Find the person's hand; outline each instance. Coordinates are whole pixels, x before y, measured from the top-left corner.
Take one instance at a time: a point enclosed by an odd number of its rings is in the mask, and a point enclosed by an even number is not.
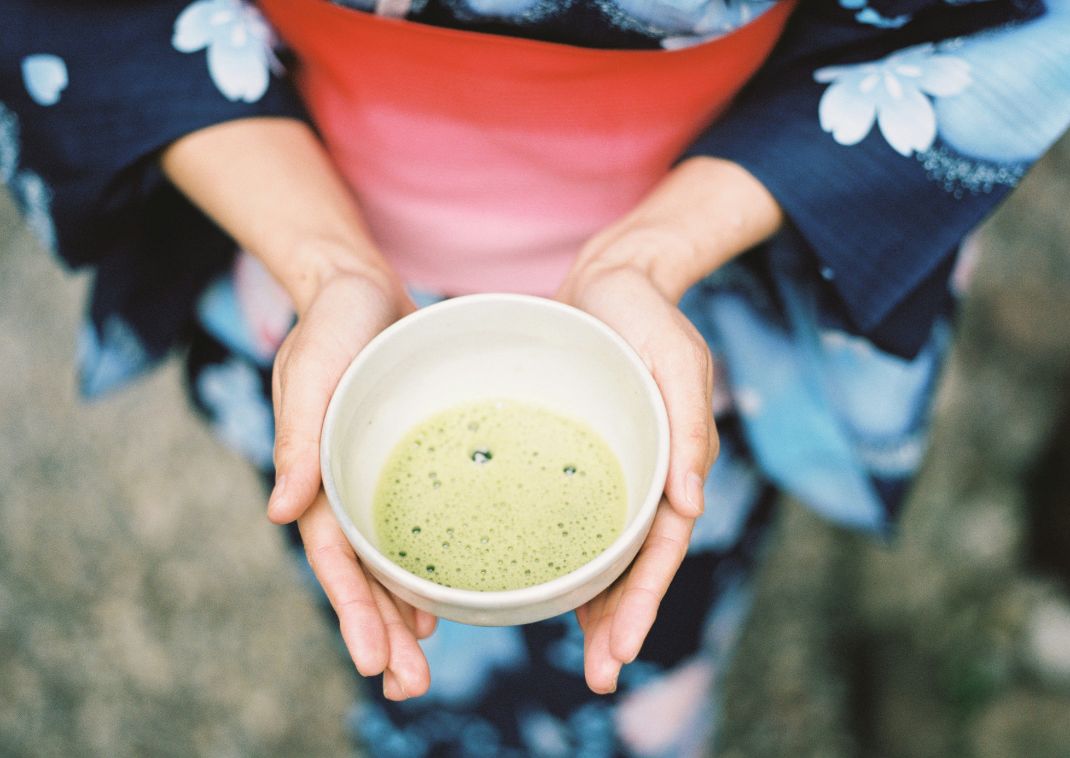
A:
[[[429,685],[428,667],[415,639],[431,634],[436,619],[401,603],[364,572],[328,507],[320,483],[319,440],[328,401],[345,368],[375,334],[415,308],[368,233],[351,193],[313,131],[303,122],[284,118],[248,118],[207,127],[180,138],[161,152],[160,165],[174,184],[246,250],[256,256],[286,290],[298,313],[298,322],[280,348],[275,361],[272,392],[276,424],[275,462],[278,478],[267,509],[270,519],[281,524],[298,519],[310,562],[338,616],[344,640],[358,670],[366,677],[383,673],[384,695],[395,700],[424,693]]]
[[[670,239],[646,232],[614,239],[604,251],[610,254],[574,268],[558,298],[594,315],[618,332],[636,351],[652,373],[665,400],[670,425],[670,462],[664,497],[657,510],[652,528],[631,568],[609,588],[575,611],[585,635],[585,673],[589,687],[596,693],[614,692],[621,666],[635,659],[656,617],[659,604],[686,553],[694,521],[703,511],[703,483],[719,447],[711,410],[712,360],[705,342],[680,310],[656,287],[649,276],[633,267],[604,260],[629,260],[627,246],[676,244]]]
[[[633,347],[652,372],[666,403],[670,428],[670,465],[665,490],[650,532],[631,567],[611,587],[575,611],[585,635],[585,673],[589,687],[598,694],[614,691],[621,666],[635,659],[655,619],[660,602],[685,556],[694,521],[703,512],[703,483],[719,447],[712,415],[712,360],[705,342],[676,305],[686,290],[704,276],[775,233],[784,219],[776,200],[754,176],[737,164],[707,156],[683,160],[627,215],[592,238],[580,252],[557,297],[596,316],[618,332]]]
[[[276,483],[269,501],[268,517],[281,525],[295,520],[311,505],[321,486],[319,451],[322,425],[332,393],[348,365],[370,340],[390,324],[416,308],[401,287],[386,276],[367,269],[328,273],[303,303],[297,304],[298,320],[276,353],[272,379],[272,397],[276,426],[274,452]]]
[[[275,462],[278,479],[268,506],[269,519],[280,524],[297,519],[308,560],[338,617],[341,634],[356,668],[364,676],[383,675],[383,692],[388,699],[399,700],[425,693],[430,682],[427,662],[416,641],[432,634],[437,619],[393,596],[371,576],[366,574],[330,509],[321,486],[319,443],[323,420],[332,393],[347,365],[373,336],[415,307],[392,279],[370,272],[350,271],[328,275],[302,309],[299,320],[278,351],[273,372],[273,398],[276,420]]]

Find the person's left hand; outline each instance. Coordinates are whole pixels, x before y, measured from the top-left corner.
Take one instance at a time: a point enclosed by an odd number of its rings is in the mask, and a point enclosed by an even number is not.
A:
[[[558,299],[592,314],[614,329],[633,347],[650,370],[665,400],[670,425],[670,462],[665,491],[650,532],[631,567],[613,585],[576,610],[577,619],[585,635],[585,674],[588,685],[596,694],[614,692],[621,666],[635,659],[655,619],[659,604],[685,555],[694,522],[703,510],[703,483],[719,447],[711,410],[713,363],[706,344],[689,320],[640,268],[608,261],[629,261],[629,247],[672,246],[677,241],[651,232],[638,232],[608,241],[596,238],[592,242],[610,255],[582,256],[558,294]]]

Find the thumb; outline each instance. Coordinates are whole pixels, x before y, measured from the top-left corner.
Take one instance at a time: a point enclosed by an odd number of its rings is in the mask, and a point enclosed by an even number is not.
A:
[[[707,347],[690,323],[678,338],[666,341],[663,351],[654,362],[653,373],[665,401],[670,426],[670,465],[665,490],[667,498],[675,511],[688,518],[697,518],[704,510],[703,486],[709,470],[718,453],[719,443],[712,415],[712,359]]]
[[[273,379],[273,392],[276,408],[276,431],[274,453],[276,483],[269,500],[267,513],[270,520],[279,524],[287,523],[301,516],[317,495],[321,484],[319,450],[322,423],[336,378],[336,370],[325,370],[305,334],[295,330],[277,357]]]

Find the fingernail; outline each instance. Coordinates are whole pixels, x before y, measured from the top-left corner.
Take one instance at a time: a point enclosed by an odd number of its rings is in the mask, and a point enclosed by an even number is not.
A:
[[[702,514],[704,510],[703,480],[696,472],[690,472],[687,476],[685,484],[685,496],[687,503],[695,514],[697,516]]]
[[[399,680],[398,680],[389,669],[383,672],[383,695],[389,700],[398,701],[406,699],[406,693]]]
[[[606,692],[607,695],[617,690],[618,680],[621,669],[621,663],[611,658],[604,664],[603,670],[603,674],[610,680],[610,684]]]
[[[620,675],[621,667],[617,666],[614,673],[612,678],[612,682],[610,688],[608,692],[611,694],[617,691],[619,675]]]
[[[270,497],[267,511],[269,516],[273,516],[279,508],[283,498],[287,481],[285,473],[277,479]]]

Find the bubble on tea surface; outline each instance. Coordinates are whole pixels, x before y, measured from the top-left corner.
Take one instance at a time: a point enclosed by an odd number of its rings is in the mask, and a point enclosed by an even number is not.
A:
[[[603,442],[586,453],[591,430],[571,420],[515,403],[507,403],[479,417],[479,444],[473,448],[465,430],[475,415],[470,408],[446,412],[413,430],[398,446],[406,450],[423,447],[422,465],[404,453],[388,456],[375,497],[376,524],[383,550],[405,568],[443,585],[487,591],[508,589],[541,583],[580,567],[604,547],[591,533],[616,534],[623,526],[626,501],[604,502],[600,492],[623,493],[623,478],[613,454]],[[565,467],[545,464],[554,460],[567,460],[576,473],[592,473],[583,484],[561,475]],[[413,436],[423,443],[416,447]],[[451,485],[439,489],[441,481]]]

